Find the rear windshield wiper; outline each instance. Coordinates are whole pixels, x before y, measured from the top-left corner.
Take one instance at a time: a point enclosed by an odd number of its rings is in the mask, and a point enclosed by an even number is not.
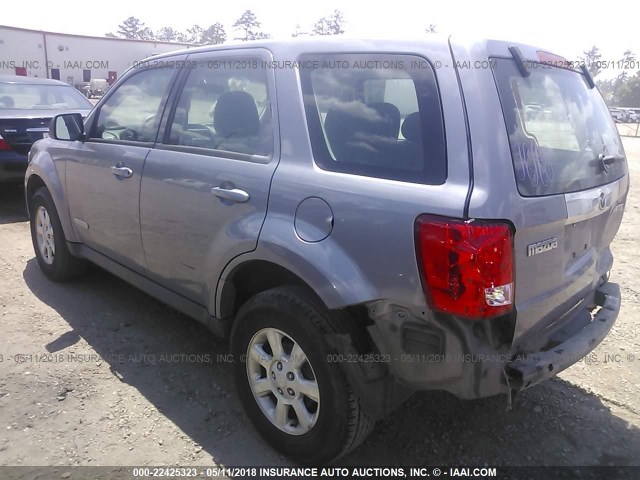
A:
[[[625,160],[624,156],[619,154],[613,155],[607,155],[601,152],[597,157],[589,162],[589,164],[598,168],[601,172],[606,173],[611,165],[619,161]]]
[[[607,166],[611,165],[617,161],[621,161],[626,159],[623,155],[606,155],[602,152],[598,157],[598,159],[602,164]]]

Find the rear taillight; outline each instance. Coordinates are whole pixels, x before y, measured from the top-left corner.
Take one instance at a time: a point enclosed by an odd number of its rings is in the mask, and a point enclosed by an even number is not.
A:
[[[467,221],[429,215],[421,215],[416,222],[416,245],[418,261],[423,278],[423,287],[428,301],[432,309],[471,319],[487,319],[510,312],[513,307],[514,286],[513,277],[513,232],[507,224],[472,220]]]
[[[0,151],[7,151],[12,150],[12,148],[10,144],[8,144],[6,140],[5,141],[1,135],[0,136]]]

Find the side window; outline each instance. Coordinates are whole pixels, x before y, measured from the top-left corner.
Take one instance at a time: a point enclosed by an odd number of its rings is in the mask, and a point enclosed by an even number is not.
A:
[[[201,63],[191,71],[177,102],[165,144],[190,147],[196,147],[223,152],[230,152],[251,155],[268,156],[272,154],[273,144],[273,129],[271,123],[271,110],[268,93],[266,70],[259,68],[261,61],[251,58],[233,59],[225,58],[224,60]]]
[[[128,78],[107,100],[101,107],[97,121],[91,133],[90,138],[147,142],[154,142],[160,118],[160,109],[163,99],[167,94],[170,83],[174,70],[168,68],[145,69]]]
[[[315,67],[301,69],[301,79],[306,113],[315,161],[321,169],[417,183],[440,184],[445,183],[447,172],[446,149],[442,111],[434,72],[429,63],[418,57],[407,55],[363,54],[303,55],[301,64]]]

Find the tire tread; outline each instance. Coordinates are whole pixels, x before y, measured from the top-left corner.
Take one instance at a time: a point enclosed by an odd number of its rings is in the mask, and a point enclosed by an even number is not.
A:
[[[298,286],[287,286],[285,287],[278,287],[259,293],[251,299],[242,307],[241,312],[246,306],[250,308],[252,302],[258,302],[280,300],[290,305],[294,305],[304,311],[317,329],[324,333],[345,333],[357,335],[355,321],[345,312],[336,312],[327,310],[319,299],[305,288]],[[349,406],[349,420],[347,426],[347,434],[339,452],[332,460],[336,460],[354,449],[364,441],[373,429],[376,423],[375,419],[366,414],[361,407],[359,398],[341,371],[341,380],[347,393],[347,399]]]

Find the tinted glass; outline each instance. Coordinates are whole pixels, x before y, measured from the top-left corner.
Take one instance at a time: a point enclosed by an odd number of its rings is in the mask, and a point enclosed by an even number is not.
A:
[[[532,65],[530,76],[525,78],[519,73],[512,59],[497,59],[494,65],[494,75],[497,83],[507,128],[518,187],[521,194],[527,196],[541,196],[575,191],[592,188],[619,179],[626,171],[626,161],[622,157],[624,152],[617,130],[609,112],[597,89],[589,89],[582,75],[575,71],[537,64]],[[601,156],[608,157],[610,161],[603,163]]]
[[[266,156],[272,154],[273,142],[273,130],[271,124],[271,111],[268,94],[266,70],[254,67],[262,64],[256,59],[244,58],[234,61],[227,58],[224,62],[210,61],[198,64],[190,73],[177,103],[171,124],[168,137],[164,143],[173,145],[204,148],[217,151]]]
[[[434,70],[425,59],[409,55],[359,54],[305,55],[301,60],[301,77],[305,108],[315,160],[321,168],[348,173],[419,183],[440,184],[446,180],[446,152],[443,119]]]
[[[154,142],[160,118],[160,108],[167,93],[174,70],[167,68],[151,69],[141,71],[128,78],[124,83],[119,86],[101,107],[96,125],[91,134],[91,138],[148,142]]]

